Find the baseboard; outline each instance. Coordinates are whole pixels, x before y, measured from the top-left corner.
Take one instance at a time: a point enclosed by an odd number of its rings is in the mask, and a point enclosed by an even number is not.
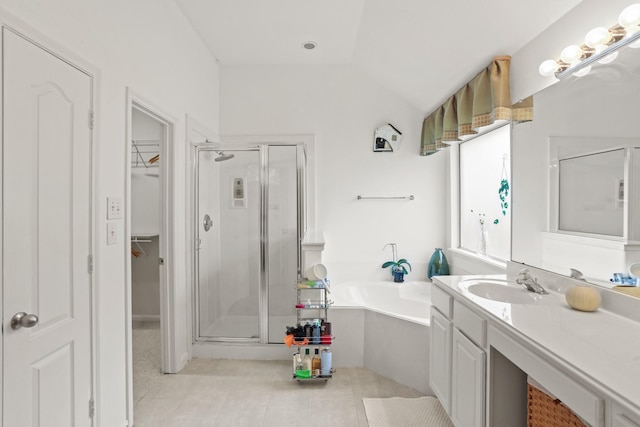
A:
[[[143,322],[147,321],[147,322],[151,321],[155,321],[159,322],[160,320],[160,315],[151,315],[137,314],[133,314],[132,317],[132,321],[134,322],[139,321]]]
[[[189,361],[189,356],[187,352],[185,352],[179,357],[178,371],[182,370],[187,364]]]

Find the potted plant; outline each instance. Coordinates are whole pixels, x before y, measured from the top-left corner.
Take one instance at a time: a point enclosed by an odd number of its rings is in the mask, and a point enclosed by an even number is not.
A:
[[[382,268],[391,267],[391,271],[394,279],[394,282],[401,283],[404,281],[404,275],[409,273],[404,265],[406,264],[411,271],[411,266],[409,262],[405,259],[401,259],[397,261],[388,261],[382,264]]]

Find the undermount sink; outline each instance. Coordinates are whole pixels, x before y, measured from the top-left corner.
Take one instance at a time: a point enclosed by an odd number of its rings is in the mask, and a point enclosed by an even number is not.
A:
[[[530,292],[523,287],[503,280],[485,279],[474,279],[461,282],[459,286],[464,290],[474,295],[484,299],[514,304],[525,304],[534,303],[540,300],[541,296]]]

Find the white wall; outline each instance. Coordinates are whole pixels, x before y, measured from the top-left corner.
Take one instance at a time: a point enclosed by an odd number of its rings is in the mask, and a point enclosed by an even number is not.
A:
[[[176,178],[176,227],[178,231],[175,264],[177,305],[186,311],[185,254],[185,213],[184,194],[186,182],[185,114],[189,114],[216,131],[218,127],[218,66],[172,0],[111,0],[107,1],[67,0],[0,0],[0,7],[37,30],[65,50],[91,64],[99,71],[96,142],[97,171],[96,268],[98,338],[97,395],[97,414],[100,426],[123,426],[126,418],[125,377],[125,256],[124,222],[118,222],[118,244],[105,246],[106,196],[125,197],[125,102],[126,86],[130,88],[177,119]],[[187,343],[185,338],[180,344],[186,348]],[[187,321],[179,318],[185,329]]]
[[[370,79],[367,74],[354,67],[337,65],[319,67],[298,66],[222,66],[221,71],[221,131],[222,135],[315,134],[316,148],[317,229],[324,232],[326,243],[323,261],[328,267],[330,279],[371,278],[390,280],[390,272],[379,268],[383,262],[391,259],[390,248],[383,252],[384,243],[397,242],[400,257],[408,258],[415,270],[405,280],[426,279],[426,265],[435,247],[445,243],[445,156],[441,154],[425,157],[419,156],[419,143],[424,113]],[[398,151],[391,153],[376,153],[372,152],[374,128],[390,122],[403,133]],[[356,196],[402,196],[415,195],[415,201],[381,200],[357,200]]]

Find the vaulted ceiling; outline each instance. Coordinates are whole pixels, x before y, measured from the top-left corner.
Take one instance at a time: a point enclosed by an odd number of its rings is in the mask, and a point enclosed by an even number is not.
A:
[[[221,65],[286,64],[320,65],[325,64],[350,64],[360,68],[381,84],[396,92],[427,114],[490,62],[492,56],[513,54],[582,0],[321,0],[175,0]],[[301,45],[307,41],[317,42],[317,49],[305,50]]]

